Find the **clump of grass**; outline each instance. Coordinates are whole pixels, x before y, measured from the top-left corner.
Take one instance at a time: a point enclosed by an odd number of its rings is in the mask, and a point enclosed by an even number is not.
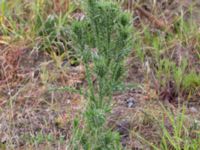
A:
[[[29,1],[30,5],[26,2],[20,0],[12,1],[8,0],[4,0],[0,2],[0,14],[1,12],[0,19],[0,24],[1,34],[3,34],[5,36],[11,36],[16,38],[17,39],[21,38],[21,40],[27,31],[27,26],[30,22],[29,21],[31,20],[28,20],[30,13],[27,12],[31,11],[31,8],[29,6],[34,3],[30,2]]]
[[[124,64],[124,60],[130,51],[131,27],[130,21],[129,14],[122,12],[117,4],[111,1],[99,1],[87,0],[86,2],[85,0],[87,17],[82,21],[75,21],[72,26],[73,34],[73,40],[77,47],[77,51],[80,55],[82,62],[85,67],[87,83],[88,83],[88,88],[85,93],[85,98],[87,102],[86,108],[83,117],[83,123],[84,121],[83,129],[80,129],[80,123],[82,122],[76,120],[74,124],[74,133],[71,146],[75,149],[80,149],[80,147],[84,149],[121,149],[120,140],[118,133],[110,130],[111,129],[106,129],[105,125],[107,117],[111,109],[112,95],[115,88],[120,82],[123,76],[125,71]],[[96,79],[96,82],[93,82],[93,75]],[[91,62],[94,65],[92,69],[90,66]]]
[[[69,26],[71,23],[71,15],[76,9],[77,8],[75,4],[67,0],[63,0],[65,1],[55,1],[53,4],[46,1],[41,2],[37,1],[33,10],[35,15],[33,20],[34,24],[33,23],[32,29],[34,32],[34,44],[36,48],[42,51],[44,51],[50,54],[53,60],[54,58],[55,60],[55,56],[61,56],[62,61],[66,60],[68,61],[70,65],[78,65],[79,63],[76,56],[75,57],[73,46],[71,45],[69,35],[70,35],[69,30]],[[49,9],[54,6],[56,10],[54,11],[49,10]],[[41,9],[45,9],[48,13],[46,13]],[[46,6],[45,4],[48,3],[49,7]],[[66,4],[65,5],[61,7],[62,4]],[[66,10],[63,8],[67,7]]]
[[[54,52],[60,55],[66,51],[67,51],[67,48],[69,40],[66,40],[70,38],[68,38],[67,23],[68,25],[67,19],[67,15],[63,16],[62,15],[58,16],[56,14],[52,15],[49,15],[42,23],[37,32],[38,32],[38,37],[42,38],[41,39],[40,44],[40,49],[48,52],[49,53]]]
[[[75,7],[71,5],[70,5],[66,11],[58,14],[47,9],[52,8],[51,3],[47,3],[51,6],[47,7],[46,5],[47,1],[36,1],[35,3],[35,7],[33,8],[34,12],[34,17],[32,29],[34,31],[35,35],[36,41],[39,41],[37,45],[37,47],[38,45],[40,50],[46,51],[49,53],[55,53],[58,55],[60,55],[67,51],[69,48],[68,26],[69,22],[69,14],[73,11]],[[46,14],[44,10],[41,9],[45,9],[47,12],[50,11]]]
[[[186,110],[185,106],[181,107],[175,114],[172,110],[168,109],[162,105],[163,115],[162,119],[161,120],[152,114],[152,118],[156,121],[158,125],[158,129],[161,132],[159,141],[156,142],[159,144],[154,144],[143,137],[137,133],[135,133],[136,137],[143,143],[149,145],[152,149],[157,150],[161,150],[159,149],[166,150],[171,149],[180,150],[182,149],[187,150],[194,149],[198,149],[200,142],[200,135],[197,130],[199,129],[199,124],[194,121],[193,120],[192,124],[187,124],[188,120],[187,116],[185,112]]]
[[[140,36],[137,37],[135,45],[136,53],[137,56],[141,61],[143,65],[146,69],[147,75],[148,80],[151,80],[155,87],[157,92],[161,99],[166,99],[161,95],[166,95],[171,96],[172,99],[176,99],[178,97],[184,97],[188,98],[188,96],[195,95],[199,89],[199,80],[198,82],[199,74],[198,68],[199,62],[199,37],[198,28],[194,22],[192,21],[188,23],[184,19],[182,15],[174,24],[174,32],[166,33],[161,32],[163,31],[151,32],[148,27],[145,27]],[[169,92],[171,87],[171,93]],[[190,78],[193,76],[193,79]]]
[[[68,1],[64,2],[59,0],[55,5],[54,1],[42,0],[35,0],[28,2],[20,0],[16,0],[15,2],[9,0],[7,1],[0,1],[0,10],[1,14],[0,19],[0,27],[1,31],[4,36],[9,36],[16,40],[22,40],[27,41],[38,49],[46,51],[50,53],[54,52],[60,55],[70,49],[68,44],[69,40],[67,27],[69,23],[69,14],[76,8],[74,4],[72,4]],[[64,4],[66,3],[66,10],[60,10],[53,10],[58,8],[59,5]],[[54,8],[56,4],[57,8]]]

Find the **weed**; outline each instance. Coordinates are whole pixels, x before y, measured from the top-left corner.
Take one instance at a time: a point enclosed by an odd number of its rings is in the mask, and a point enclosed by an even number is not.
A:
[[[86,92],[85,97],[87,100],[87,104],[86,109],[84,115],[84,126],[81,133],[79,126],[75,125],[74,126],[75,129],[74,138],[83,149],[120,149],[119,135],[115,132],[105,128],[106,119],[111,109],[110,106],[112,99],[112,95],[115,88],[119,84],[122,77],[125,71],[124,66],[124,59],[128,54],[130,50],[130,22],[129,15],[121,11],[119,7],[114,3],[110,1],[98,1],[86,0],[86,6],[87,16],[85,20],[73,23],[73,34],[76,45],[78,45],[77,50],[81,55],[83,63],[85,67],[86,73],[86,77],[88,84],[88,89]],[[96,84],[92,80],[92,75],[96,76]],[[94,65],[93,70],[88,64],[93,63]]]

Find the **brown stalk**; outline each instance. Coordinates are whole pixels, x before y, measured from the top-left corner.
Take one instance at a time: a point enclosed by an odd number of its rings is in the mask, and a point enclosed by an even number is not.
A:
[[[158,28],[163,30],[170,31],[171,33],[171,28],[168,24],[163,21],[158,19],[150,13],[146,11],[146,10],[139,6],[135,6],[135,9],[139,11],[141,14],[142,15],[144,16],[150,21]]]

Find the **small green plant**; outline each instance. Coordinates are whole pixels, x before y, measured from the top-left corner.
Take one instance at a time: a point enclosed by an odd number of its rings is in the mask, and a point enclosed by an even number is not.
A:
[[[187,59],[183,59],[180,65],[178,65],[172,60],[170,60],[165,58],[160,60],[159,66],[156,73],[158,78],[160,82],[160,86],[166,88],[169,82],[169,81],[173,81],[174,85],[174,91],[178,97],[179,94],[181,96],[194,93],[199,89],[200,85],[200,78],[198,74],[194,71],[188,71],[188,61]]]
[[[32,141],[33,141],[38,144],[40,144],[47,141],[51,142],[55,139],[54,138],[51,134],[44,135],[46,134],[38,133],[37,135],[32,137]]]
[[[75,45],[77,45],[77,52],[80,56],[85,67],[87,83],[88,83],[88,88],[85,93],[85,98],[87,101],[87,105],[84,114],[83,118],[84,126],[82,130],[79,129],[80,122],[75,121],[74,126],[74,135],[72,141],[72,145],[73,149],[80,149],[81,146],[84,149],[91,149],[95,150],[104,149],[106,150],[121,149],[120,143],[120,139],[118,133],[105,128],[106,119],[111,109],[112,95],[114,90],[120,83],[125,71],[124,64],[124,60],[129,53],[130,49],[131,30],[130,15],[122,11],[117,4],[111,1],[107,1],[85,0],[86,7],[86,18],[82,21],[76,21],[72,24],[73,38]],[[93,77],[96,77],[96,82],[93,82]],[[90,64],[94,64],[91,69]],[[75,147],[75,145],[79,145]]]
[[[52,142],[56,140],[56,137],[50,133],[47,134],[43,133],[42,132],[42,131],[39,132],[34,135],[30,134],[27,134],[22,136],[22,139],[26,141],[27,143],[32,144],[38,145],[43,143]]]

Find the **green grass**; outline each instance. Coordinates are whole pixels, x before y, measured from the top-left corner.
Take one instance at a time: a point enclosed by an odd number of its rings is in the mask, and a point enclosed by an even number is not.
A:
[[[136,137],[141,140],[141,142],[145,143],[151,147],[152,149],[157,150],[161,149],[164,150],[172,149],[179,150],[190,150],[190,149],[194,150],[199,148],[200,140],[200,135],[198,131],[199,129],[199,125],[194,125],[197,123],[193,122],[189,122],[192,124],[187,124],[187,126],[185,126],[185,125],[187,121],[191,121],[190,119],[186,117],[185,110],[186,110],[185,106],[181,107],[180,108],[176,114],[167,108],[166,109],[163,105],[162,107],[163,111],[163,115],[162,120],[160,120],[153,114],[149,114],[156,121],[160,129],[161,134],[160,135],[160,139],[159,144],[156,145],[151,142],[150,142],[143,137],[137,133],[135,133]]]
[[[199,65],[199,35],[198,28],[194,22],[192,21],[188,23],[183,19],[182,15],[175,23],[175,29],[174,33],[158,33],[160,32],[154,33],[150,32],[148,27],[144,27],[143,33],[137,34],[136,41],[134,45],[136,52],[136,56],[140,59],[141,63],[145,66],[147,73],[148,78],[153,78],[153,84],[157,83],[156,87],[159,94],[162,90],[168,88],[169,82],[173,82],[174,89],[177,95],[182,96],[186,94],[186,93],[190,93],[195,94],[195,92],[198,92],[200,86],[198,80],[199,76],[198,67],[195,65]],[[189,79],[192,75],[194,81]],[[188,83],[188,80],[190,80],[191,83]]]

